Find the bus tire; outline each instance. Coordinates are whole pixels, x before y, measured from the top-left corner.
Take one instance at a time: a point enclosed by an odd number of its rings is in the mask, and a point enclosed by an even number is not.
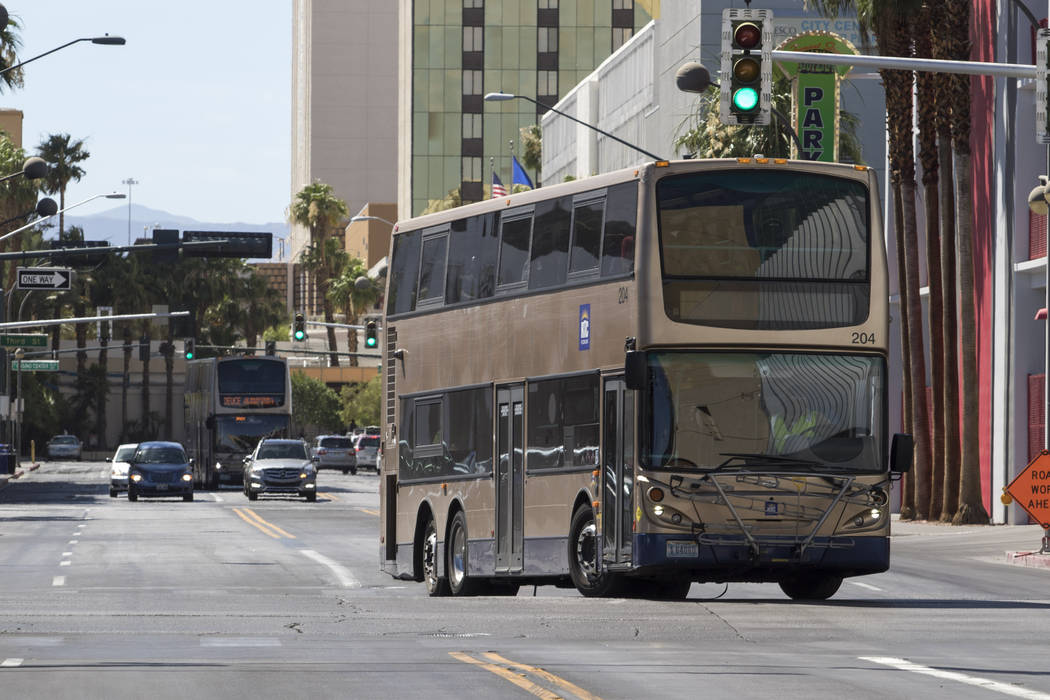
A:
[[[837,592],[842,582],[842,577],[820,572],[810,572],[797,574],[781,579],[779,585],[784,593],[794,600],[827,600]]]
[[[423,580],[429,596],[434,597],[448,596],[450,592],[448,579],[438,575],[438,545],[436,525],[432,517],[424,528],[422,544],[422,558]]]
[[[465,514],[461,511],[457,511],[453,518],[449,527],[449,535],[446,548],[446,567],[447,577],[450,593],[455,596],[471,596],[479,594],[485,586],[482,582],[468,574],[468,554],[469,548]]]
[[[592,509],[587,505],[581,505],[574,513],[571,522],[568,546],[568,553],[570,576],[578,591],[583,595],[589,597],[605,597],[621,595],[623,586],[622,577],[611,572],[597,572],[597,561],[600,554],[600,542]]]

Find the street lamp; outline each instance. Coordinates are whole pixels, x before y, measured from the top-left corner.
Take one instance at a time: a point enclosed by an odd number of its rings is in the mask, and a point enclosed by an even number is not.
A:
[[[46,197],[38,201],[37,205],[32,209],[26,212],[10,218],[0,223],[0,227],[15,221],[26,217],[35,212],[40,217],[47,217],[55,215],[58,210],[58,205],[52,198]]]
[[[49,215],[41,217],[23,226],[0,237],[0,241],[37,225],[46,219],[50,218],[55,215],[69,210],[76,207],[99,198],[120,199],[126,198],[124,193],[112,193],[98,194],[66,207],[63,209],[55,211]]]
[[[349,219],[349,223],[353,223],[367,221],[379,221],[387,224],[393,227],[397,225],[395,223],[381,217],[369,215],[355,215]]]
[[[484,96],[484,101],[505,101],[513,99],[522,99],[530,102],[538,106],[562,116],[591,129],[611,139],[643,154],[656,161],[660,161],[664,159],[599,128],[561,111],[527,96],[500,92],[492,92]]]
[[[89,41],[94,44],[105,45],[124,45],[127,41],[122,37],[116,36],[107,35],[96,37],[86,37],[75,39],[51,50],[11,66],[6,67],[0,70],[0,75],[21,67],[28,63],[43,57],[67,47],[80,42]]]
[[[127,178],[121,182],[128,186],[128,193],[127,197],[128,201],[128,245],[132,245],[131,234],[131,202],[132,186],[140,183],[133,178]]]
[[[34,156],[27,158],[23,165],[23,169],[17,172],[1,177],[0,182],[3,182],[23,174],[28,180],[41,179],[47,175],[48,165],[41,157]]]

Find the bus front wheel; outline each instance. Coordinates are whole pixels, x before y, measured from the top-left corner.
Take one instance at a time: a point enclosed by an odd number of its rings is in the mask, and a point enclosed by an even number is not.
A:
[[[432,517],[428,522],[424,531],[422,546],[422,559],[423,577],[427,592],[431,597],[446,596],[450,593],[448,578],[438,576],[438,543],[436,526]]]
[[[818,572],[798,574],[781,579],[779,584],[783,592],[794,600],[827,600],[837,592],[842,582],[842,577]]]
[[[579,592],[584,596],[595,597],[617,596],[621,594],[622,578],[609,572],[599,572],[598,567],[598,559],[600,555],[601,544],[592,510],[589,506],[581,505],[575,512],[571,520],[568,559],[571,579]]]

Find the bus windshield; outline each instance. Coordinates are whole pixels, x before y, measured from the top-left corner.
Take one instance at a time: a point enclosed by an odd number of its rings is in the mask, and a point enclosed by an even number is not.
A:
[[[252,452],[260,439],[267,437],[286,437],[290,416],[274,414],[254,414],[252,415],[240,415],[216,416],[216,428],[217,450],[221,452],[248,453]]]
[[[665,311],[672,320],[721,327],[770,330],[839,327],[863,323],[869,312],[870,239],[867,186],[858,180],[794,171],[763,170],[704,171],[665,177],[656,184],[664,291]]]
[[[883,449],[885,410],[883,390],[885,369],[884,360],[875,356],[787,353],[652,352],[648,354],[648,398],[644,413],[649,444],[642,451],[646,467],[681,470],[725,468],[806,469],[870,473],[886,470]]]

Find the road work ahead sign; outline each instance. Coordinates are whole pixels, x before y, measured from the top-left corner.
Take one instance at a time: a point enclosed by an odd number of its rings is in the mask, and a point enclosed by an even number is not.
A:
[[[1050,453],[1043,451],[1013,480],[1007,488],[1007,492],[1019,506],[1023,509],[1045,529],[1050,528]]]

